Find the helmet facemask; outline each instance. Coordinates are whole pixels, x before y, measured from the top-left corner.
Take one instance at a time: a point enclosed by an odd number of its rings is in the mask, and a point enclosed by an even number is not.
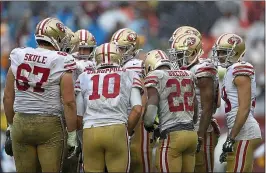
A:
[[[173,69],[177,69],[176,70],[181,68],[182,67],[186,67],[193,63],[195,60],[197,56],[193,55],[195,52],[196,51],[186,50],[176,50],[174,48],[172,49],[169,50],[170,57],[169,55],[170,61],[171,61],[173,65]],[[190,60],[191,59],[193,60]]]
[[[94,53],[96,46],[79,46],[79,52],[78,56],[80,59],[91,60],[93,59],[94,55]],[[82,54],[80,53],[81,49],[84,49],[89,51],[89,53],[84,53]]]
[[[212,59],[214,60],[214,64],[218,66],[220,66],[224,68],[226,68],[233,64],[234,62],[234,60],[233,59],[236,54],[236,51],[235,53],[234,49],[236,45],[236,43],[233,43],[235,44],[231,47],[233,48],[227,48],[219,47],[217,44],[213,49],[213,56],[212,54],[213,58]],[[237,59],[236,61],[238,61]]]

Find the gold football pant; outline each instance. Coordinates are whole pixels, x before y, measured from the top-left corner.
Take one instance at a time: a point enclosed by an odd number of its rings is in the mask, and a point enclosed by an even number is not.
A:
[[[140,172],[147,173],[151,172],[152,153],[153,143],[150,143],[150,138],[151,140],[152,133],[149,133],[145,130],[143,121],[139,121],[139,122],[135,129],[135,133],[133,137],[131,138],[130,151],[131,160],[130,167],[130,173],[138,173]]]
[[[11,136],[12,138],[12,145],[16,168],[17,172],[36,172],[40,163],[43,172],[59,172],[61,167],[62,157],[63,159],[64,139],[64,133],[60,117],[45,115],[47,116],[43,116],[31,114],[16,113],[13,120],[13,124]]]
[[[256,139],[248,140],[244,140],[236,141],[234,145],[234,150],[232,153],[228,153],[227,160],[227,172],[252,172],[253,168],[253,154],[256,147],[260,144],[262,139],[258,138]]]
[[[84,164],[84,168],[85,172],[103,172],[106,164],[108,172],[129,172],[130,162],[129,143],[128,138],[127,129],[125,124],[118,124],[114,125],[88,128],[83,129],[83,144]]]
[[[177,131],[171,132],[167,135],[166,139],[160,140],[160,147],[157,151],[156,158],[156,165],[157,169],[161,172],[194,172],[195,160],[195,155],[197,143],[197,133],[194,131],[180,130],[182,131]]]
[[[212,132],[206,132],[204,138],[201,148],[200,152],[196,153],[195,170],[196,173],[200,173],[213,172],[214,164],[214,150],[218,142],[218,136],[214,131]]]

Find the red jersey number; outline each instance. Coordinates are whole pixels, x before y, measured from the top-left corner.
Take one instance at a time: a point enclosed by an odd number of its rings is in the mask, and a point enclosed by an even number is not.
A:
[[[113,74],[108,74],[103,78],[102,95],[106,98],[115,98],[119,95],[120,89],[120,75],[115,73]],[[89,96],[89,100],[95,100],[100,98],[99,89],[99,75],[94,75],[91,79],[93,83],[93,91],[91,95]],[[114,81],[113,92],[111,92],[109,93],[108,89],[109,87],[110,79],[113,79]]]
[[[33,69],[31,68],[29,64],[23,63],[18,66],[16,76],[16,86],[20,91],[24,91],[28,90],[31,86],[29,85],[29,81],[27,77],[22,75],[22,70],[24,70],[28,72],[29,73],[33,73],[34,75],[38,75],[40,72],[42,75],[41,79],[38,83],[37,81],[36,84],[33,88],[33,92],[44,92],[44,88],[42,88],[42,84],[45,82],[47,82],[50,72],[50,70],[49,68],[45,68],[37,66],[34,66]]]
[[[185,92],[184,95],[181,95],[181,86],[184,87],[187,85],[191,85],[192,83],[193,82],[189,79],[183,79],[181,82],[181,84],[180,83],[177,79],[169,79],[166,84],[166,87],[173,87],[174,84],[176,87],[176,91],[169,94],[168,99],[169,108],[170,112],[175,112],[184,111],[193,111],[194,105],[194,101],[192,105],[189,105],[189,97],[193,97],[194,90],[193,90],[189,92]],[[178,102],[179,104],[175,106],[174,103],[174,98],[177,97],[183,97],[184,102],[180,101]]]

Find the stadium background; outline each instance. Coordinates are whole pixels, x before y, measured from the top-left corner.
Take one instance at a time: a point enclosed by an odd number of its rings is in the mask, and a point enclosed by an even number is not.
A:
[[[99,45],[110,40],[111,35],[117,30],[123,27],[128,27],[136,31],[141,37],[141,41],[144,51],[148,51],[155,48],[160,48],[166,51],[168,44],[168,40],[175,29],[180,26],[187,25],[197,28],[203,34],[203,42],[204,56],[207,57],[211,55],[211,48],[216,38],[223,33],[228,32],[232,32],[240,35],[245,38],[247,51],[244,59],[252,63],[256,69],[257,97],[255,116],[260,124],[264,140],[265,142],[265,123],[264,119],[265,113],[265,80],[265,51],[265,1],[221,1],[213,2],[207,1],[191,2],[160,2],[156,1],[146,2],[113,2],[109,1],[95,2],[54,2],[50,1],[46,2],[13,2],[0,2],[1,16],[1,154],[1,160],[3,171],[15,171],[13,159],[5,154],[3,149],[3,145],[5,138],[6,122],[3,110],[2,98],[6,75],[9,65],[8,57],[11,50],[16,47],[25,46],[36,47],[33,33],[36,25],[40,20],[49,16],[53,16],[58,18],[74,31],[82,28],[87,29],[96,37],[97,45]],[[264,141],[255,153],[254,168],[254,172],[264,172],[264,154]],[[222,132],[226,133],[225,121],[222,102],[222,105],[215,115],[218,119]],[[224,73],[224,69],[219,69],[220,78]]]

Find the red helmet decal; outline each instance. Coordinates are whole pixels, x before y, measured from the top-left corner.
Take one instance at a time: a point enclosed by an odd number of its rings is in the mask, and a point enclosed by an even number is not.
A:
[[[193,37],[187,37],[189,38],[185,39],[186,40],[182,43],[188,46],[191,46],[195,44],[196,43],[196,39]]]
[[[66,33],[65,32],[64,25],[61,23],[56,23],[57,28],[62,32]]]
[[[137,37],[136,33],[131,33],[127,36],[127,40],[131,42],[136,41]]]
[[[236,44],[237,44],[241,43],[241,39],[240,38],[236,36],[233,36],[228,39],[228,43],[232,45],[236,42]]]

